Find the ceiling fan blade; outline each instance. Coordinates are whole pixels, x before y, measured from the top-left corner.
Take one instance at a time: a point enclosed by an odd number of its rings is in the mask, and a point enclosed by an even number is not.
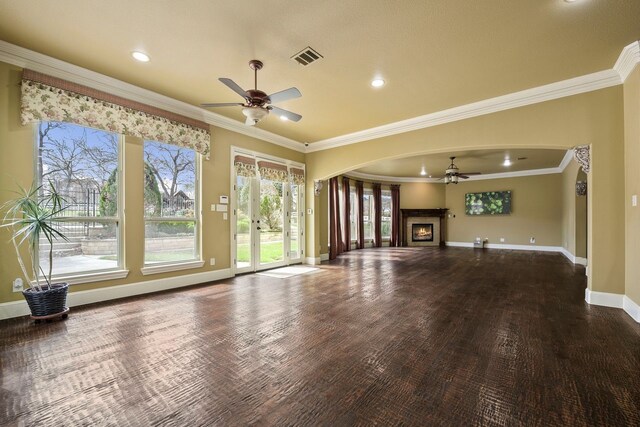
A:
[[[237,84],[232,80],[228,78],[219,78],[220,83],[221,82],[245,99],[248,99],[246,91],[244,90]]]
[[[272,94],[268,96],[271,104],[279,103],[284,101],[301,97],[302,95],[298,89],[292,86],[291,88]]]
[[[204,103],[200,105],[206,108],[217,107],[236,106],[241,106],[244,104],[240,103]]]
[[[297,122],[303,117],[300,115],[274,106],[270,106],[269,109],[273,111],[277,115],[286,117],[289,120],[296,122]]]
[[[248,116],[245,122],[245,125],[249,126],[253,126],[257,123],[254,120],[249,117]]]
[[[483,173],[479,172],[460,172],[461,174],[468,175],[479,175]]]
[[[469,178],[469,176],[463,175],[458,175],[458,178],[467,179]]]

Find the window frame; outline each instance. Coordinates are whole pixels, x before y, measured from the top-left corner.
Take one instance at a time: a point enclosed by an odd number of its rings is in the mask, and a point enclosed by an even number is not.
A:
[[[367,231],[367,224],[369,224],[369,230],[370,234],[371,235],[367,236],[366,231],[364,237],[365,243],[371,243],[374,239],[375,232],[374,227],[374,219],[373,196],[373,192],[371,188],[363,188],[363,204],[365,204],[364,200],[368,197],[368,212],[363,212],[363,221],[364,225],[363,229]],[[368,219],[364,219],[365,215]]]
[[[194,194],[195,198],[194,203],[194,214],[193,218],[170,216],[172,217],[147,217],[143,207],[143,212],[142,212],[144,240],[143,251],[143,266],[141,269],[142,275],[148,275],[201,267],[205,264],[202,255],[202,222],[201,218],[202,214],[201,205],[202,193],[201,185],[202,155],[191,148],[185,147],[178,147],[180,148],[192,151],[194,154]],[[147,253],[146,246],[146,228],[147,222],[157,223],[168,222],[175,222],[194,223],[194,257],[189,259],[174,261],[147,262],[146,257]],[[145,159],[144,154],[145,149],[144,145],[148,142],[163,144],[175,147],[179,146],[160,141],[148,140],[143,140],[143,168]]]
[[[112,134],[117,137],[117,172],[116,176],[117,182],[117,216],[103,217],[70,216],[58,218],[60,222],[88,223],[92,222],[105,223],[114,223],[116,227],[116,246],[117,266],[110,268],[96,269],[65,273],[53,274],[52,281],[65,282],[71,285],[124,278],[128,276],[128,271],[125,266],[124,229],[125,216],[124,201],[124,138],[122,134],[72,123],[47,120],[43,120],[33,124],[34,175],[33,179],[39,186],[44,185],[38,173],[41,162],[38,140],[39,134],[39,127],[42,123],[55,122],[101,132]],[[40,245],[38,241],[33,261],[39,267],[38,276],[34,281],[44,281],[45,277],[42,274],[40,262]]]
[[[381,215],[381,232],[382,242],[386,242],[390,241],[391,237],[391,216],[389,220],[390,221],[384,221],[383,219],[384,217],[382,213],[384,211],[383,207],[384,203],[383,201],[385,197],[389,197],[389,202],[391,205],[391,191],[390,189],[388,190],[381,190],[381,209],[382,211],[380,217]],[[389,223],[389,234],[385,236],[382,232],[382,227],[385,222]]]

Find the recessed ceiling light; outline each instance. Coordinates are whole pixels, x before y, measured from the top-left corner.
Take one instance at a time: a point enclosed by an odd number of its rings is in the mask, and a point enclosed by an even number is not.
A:
[[[280,118],[282,121],[288,121],[288,117],[287,117],[283,115],[281,115]]]
[[[420,173],[421,176],[426,176],[427,174],[427,173],[424,166],[423,166]]]
[[[504,160],[503,166],[507,166],[505,167],[511,166],[512,163],[509,158],[508,158]]]
[[[138,51],[135,51],[131,53],[132,57],[138,61],[143,62],[148,62],[150,61],[150,57],[146,54],[142,52]]]
[[[377,87],[375,88],[384,86],[385,82],[383,79],[377,78],[371,81],[371,86],[375,87]]]

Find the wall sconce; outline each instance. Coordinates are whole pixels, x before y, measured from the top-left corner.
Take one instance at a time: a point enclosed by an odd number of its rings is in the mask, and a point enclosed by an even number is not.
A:
[[[323,187],[323,182],[320,180],[315,180],[314,183],[314,194],[315,196],[319,196]]]

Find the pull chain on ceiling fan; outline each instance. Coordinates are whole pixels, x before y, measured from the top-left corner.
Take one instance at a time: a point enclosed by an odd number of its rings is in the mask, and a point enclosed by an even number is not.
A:
[[[201,104],[202,107],[209,108],[233,106],[243,106],[242,112],[247,117],[245,124],[251,126],[256,124],[268,115],[272,111],[282,117],[297,123],[303,116],[275,106],[273,104],[301,97],[300,91],[294,87],[268,95],[257,88],[257,84],[258,80],[257,75],[258,71],[263,68],[264,64],[258,60],[251,60],[249,63],[250,68],[254,70],[254,89],[246,90],[242,89],[239,85],[229,78],[218,78],[221,82],[245,99],[245,103],[207,103]]]

